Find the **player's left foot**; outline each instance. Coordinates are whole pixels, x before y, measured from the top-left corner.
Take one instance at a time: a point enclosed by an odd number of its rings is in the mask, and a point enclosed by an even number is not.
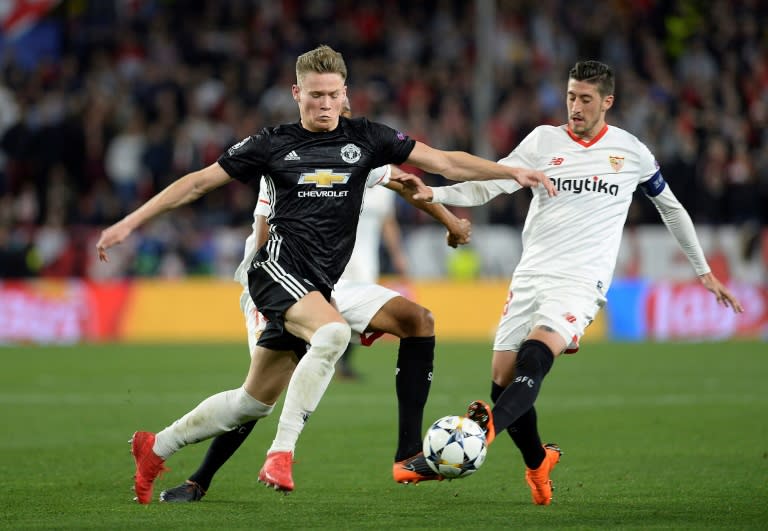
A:
[[[259,481],[267,486],[287,493],[294,490],[294,483],[292,477],[293,454],[289,451],[278,451],[268,453],[265,462],[260,471],[258,477]]]
[[[131,439],[131,452],[134,458],[136,467],[134,479],[134,488],[136,495],[136,500],[142,504],[146,504],[150,503],[152,496],[154,480],[161,474],[167,470],[164,466],[164,460],[153,452],[153,446],[156,438],[154,433],[138,431],[134,433]]]
[[[552,500],[552,495],[553,487],[550,477],[550,473],[559,461],[562,454],[560,447],[556,444],[552,443],[544,444],[545,454],[545,458],[539,467],[534,470],[526,467],[525,479],[531,490],[533,502],[538,505],[549,505]]]
[[[201,500],[206,493],[198,483],[188,480],[176,487],[165,490],[162,491],[159,498],[161,502],[176,503],[196,502]]]
[[[394,463],[393,468],[393,478],[396,482],[404,484],[415,484],[423,481],[434,480],[441,481],[445,478],[430,468],[425,459],[423,452],[419,453],[407,459]]]
[[[495,430],[493,420],[492,408],[488,404],[481,400],[475,400],[469,405],[465,416],[479,425],[486,435],[486,444],[489,445],[495,439]]]

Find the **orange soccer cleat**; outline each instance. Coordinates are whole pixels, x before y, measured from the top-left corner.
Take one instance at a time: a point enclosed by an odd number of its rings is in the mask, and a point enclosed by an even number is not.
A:
[[[440,481],[445,478],[436,472],[428,465],[423,452],[420,452],[411,457],[393,464],[393,478],[396,482],[404,484],[415,484],[422,481],[435,480]]]
[[[534,470],[526,468],[525,478],[531,490],[533,502],[538,505],[549,505],[552,500],[552,495],[553,487],[550,477],[550,473],[559,461],[562,454],[560,447],[556,444],[552,443],[544,444],[545,454],[545,458],[539,467]]]
[[[495,430],[493,422],[493,416],[491,407],[488,404],[481,400],[475,400],[469,405],[465,416],[479,425],[485,433],[486,437],[486,444],[490,445],[490,443],[495,439]]]

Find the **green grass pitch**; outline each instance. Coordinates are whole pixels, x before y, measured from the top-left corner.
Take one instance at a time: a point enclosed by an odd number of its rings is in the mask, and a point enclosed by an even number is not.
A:
[[[557,360],[537,404],[543,440],[559,443],[565,452],[553,475],[556,496],[551,507],[532,506],[519,455],[505,433],[498,436],[482,469],[467,479],[402,486],[391,481],[391,466],[396,436],[394,381],[395,342],[387,341],[355,353],[355,363],[366,379],[361,383],[334,381],[300,439],[294,469],[297,490],[287,497],[259,485],[255,478],[275,431],[277,414],[258,423],[251,437],[222,470],[201,504],[140,506],[131,501],[133,465],[127,441],[135,429],[158,431],[212,393],[241,385],[248,361],[245,345],[121,345],[0,348],[0,417],[3,431],[0,440],[0,529],[306,529],[768,529],[768,349],[762,341],[701,344],[586,344],[580,353]],[[469,401],[489,395],[490,351],[489,343],[439,343],[432,389],[424,425],[445,414],[461,414]],[[158,480],[156,491],[178,484],[193,471],[208,445],[204,443],[185,448],[167,462],[172,470]]]

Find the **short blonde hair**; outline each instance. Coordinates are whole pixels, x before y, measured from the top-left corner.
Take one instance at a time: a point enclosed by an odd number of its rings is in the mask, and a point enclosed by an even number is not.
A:
[[[327,45],[322,45],[299,56],[296,62],[296,74],[297,82],[300,83],[304,75],[311,72],[320,73],[338,73],[346,82],[347,74],[347,68],[341,53],[337,52]]]

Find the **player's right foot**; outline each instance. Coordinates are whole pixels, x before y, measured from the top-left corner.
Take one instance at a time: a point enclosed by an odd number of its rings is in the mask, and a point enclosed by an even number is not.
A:
[[[491,407],[488,404],[481,400],[474,400],[468,407],[466,417],[478,424],[484,432],[486,436],[486,442],[489,446],[495,437],[495,430],[493,422],[493,416]]]
[[[134,487],[137,501],[142,504],[147,504],[151,502],[154,481],[160,474],[167,470],[164,466],[164,460],[153,452],[153,446],[156,438],[154,433],[138,431],[134,433],[131,442],[131,452],[135,460],[136,470],[134,478]]]
[[[293,454],[289,451],[278,451],[268,453],[265,462],[260,471],[258,477],[258,481],[279,491],[288,492],[294,490],[294,483],[292,477]]]
[[[206,493],[198,483],[188,480],[187,479],[184,483],[176,487],[162,491],[159,498],[161,502],[178,503],[195,502],[201,500]]]
[[[394,463],[393,468],[393,478],[396,482],[404,484],[415,484],[422,481],[435,480],[441,481],[445,478],[430,468],[425,459],[423,452],[419,453],[407,459]]]
[[[550,477],[550,473],[559,461],[562,454],[560,447],[556,444],[552,443],[544,444],[545,454],[545,458],[539,467],[534,470],[526,467],[525,479],[531,490],[533,502],[538,505],[547,505],[551,504],[553,487]]]

